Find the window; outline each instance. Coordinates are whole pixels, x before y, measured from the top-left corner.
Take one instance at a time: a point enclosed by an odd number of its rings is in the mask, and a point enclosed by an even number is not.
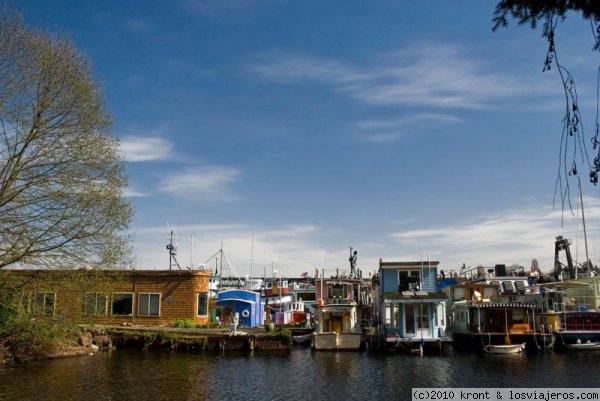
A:
[[[466,292],[464,287],[458,287],[454,288],[454,294],[453,299],[456,301],[464,300]]]
[[[54,292],[34,292],[34,301],[33,310],[34,314],[54,315],[54,310],[56,295]]]
[[[342,284],[330,284],[329,287],[329,298],[338,299],[346,299],[348,296],[347,288],[346,285]]]
[[[420,270],[400,270],[398,273],[398,291],[400,292],[410,290],[408,291],[413,291],[420,290]]]
[[[418,313],[417,320],[418,328],[423,329],[428,329],[430,321],[429,323],[428,305],[419,305],[419,307],[417,310],[417,315]]]
[[[206,293],[198,293],[197,296],[197,316],[207,316],[208,314],[208,294]]]
[[[502,287],[505,293],[506,292],[514,292],[514,288],[512,282],[508,281],[503,281],[502,283]]]
[[[387,304],[386,306],[385,321],[385,327],[391,327],[391,322],[392,316],[391,318],[392,312],[392,306],[391,304]]]
[[[393,317],[394,315],[393,322],[393,327],[397,327],[398,329],[401,325],[400,324],[400,306],[398,303],[393,309]]]
[[[145,294],[143,293],[138,295],[138,307],[137,316],[160,316],[160,294]]]
[[[485,299],[489,299],[491,300],[496,298],[496,287],[485,287],[483,290],[483,296]]]
[[[514,282],[514,285],[516,289],[516,291],[520,293],[520,294],[524,294],[526,289],[525,285],[523,281],[522,281],[519,280]]]
[[[106,315],[107,311],[107,302],[108,300],[106,294],[102,293],[92,292],[88,292],[85,296],[85,316],[100,315]]]
[[[133,293],[114,293],[112,297],[112,303],[111,314],[117,316],[131,316],[133,313]]]

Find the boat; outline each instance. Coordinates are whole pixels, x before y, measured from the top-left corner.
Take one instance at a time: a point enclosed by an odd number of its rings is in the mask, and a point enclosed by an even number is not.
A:
[[[558,351],[566,349],[584,349],[586,345],[591,344],[600,344],[600,312],[585,310],[581,311],[565,310],[555,312],[551,310],[539,316],[545,328],[553,337],[553,348]]]
[[[309,346],[307,345],[311,345],[313,334],[309,333],[307,334],[293,335],[292,338],[293,343],[295,344]]]
[[[356,259],[356,253],[351,254],[350,260],[351,268],[350,275],[339,274],[339,269],[335,269],[336,274],[326,279],[324,268],[320,277],[315,277],[316,295],[318,299],[318,304],[316,318],[318,325],[312,336],[312,348],[317,351],[357,351],[362,349],[364,344],[361,323],[361,305],[356,301],[360,301],[361,282],[360,273],[355,269]]]
[[[600,312],[598,308],[597,291],[599,287],[599,280],[594,271],[578,272],[577,265],[571,257],[570,248],[571,240],[558,235],[555,242],[555,279],[559,280],[568,274],[569,280],[540,284],[540,289],[544,294],[543,301],[544,313],[538,316],[540,321],[539,326],[553,338],[552,345],[554,350],[559,351],[573,349],[585,349],[587,344],[600,344]],[[564,252],[566,257],[566,268],[559,258],[559,252]],[[587,345],[588,348],[593,349],[592,345]]]
[[[318,308],[318,320],[319,324],[317,330],[313,333],[312,346],[315,350],[338,351],[356,351],[361,349],[363,342],[363,338],[362,331],[358,323],[358,313],[356,304],[351,303],[349,304],[324,304]]]
[[[504,347],[495,347],[510,344],[525,344],[526,352],[536,352],[539,348],[540,335],[536,332],[535,317],[540,307],[537,303],[521,302],[516,300],[512,302],[505,302],[501,301],[498,284],[464,284],[449,286],[443,290],[448,294],[451,303],[450,312],[448,318],[450,323],[448,330],[451,334],[454,347],[479,352],[496,349],[500,351]]]
[[[488,345],[484,346],[484,352],[492,354],[508,354],[523,353],[525,349],[526,343],[522,343],[518,344],[504,344]]]
[[[436,281],[439,262],[435,261],[425,261],[384,262],[381,258],[379,262],[378,279],[375,284],[377,296],[378,322],[377,333],[385,342],[381,344],[389,351],[420,355],[424,352],[429,353],[441,353],[442,343],[450,340],[446,333],[446,303],[448,296],[440,291]]]
[[[268,278],[264,280],[264,297],[275,297],[284,296],[289,294],[288,281],[287,279],[279,278]]]
[[[571,344],[567,344],[566,347],[567,349],[576,350],[600,350],[600,342],[592,342],[588,340],[584,343],[580,342],[581,341]]]

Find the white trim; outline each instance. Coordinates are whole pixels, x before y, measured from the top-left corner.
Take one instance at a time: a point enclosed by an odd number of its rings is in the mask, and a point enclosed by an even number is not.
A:
[[[136,308],[136,306],[135,293],[131,292],[113,292],[111,294],[110,311],[110,315],[120,317],[133,316],[133,313]],[[114,300],[115,295],[131,295],[132,304],[131,307],[131,313],[129,314],[114,314],[113,312]]]
[[[161,293],[139,292],[137,295],[137,299],[136,316],[139,317],[161,317]],[[141,305],[140,296],[148,296],[148,309],[145,314],[141,314],[139,309]],[[151,314],[152,305],[151,301],[153,297],[157,295],[158,297],[158,314]]]

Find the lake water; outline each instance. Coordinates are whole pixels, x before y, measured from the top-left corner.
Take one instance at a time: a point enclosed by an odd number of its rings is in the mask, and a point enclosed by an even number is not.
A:
[[[100,352],[92,356],[33,362],[14,366],[0,368],[0,401],[47,400],[115,400],[282,400],[363,400],[367,399],[410,400],[410,389],[416,387],[593,387],[600,386],[600,353],[592,351],[556,354],[552,352],[530,356],[482,355],[451,353],[440,356],[419,356],[358,353],[350,352],[342,353],[314,352],[307,348],[296,348],[283,352],[256,352],[252,354],[224,354],[122,349]]]

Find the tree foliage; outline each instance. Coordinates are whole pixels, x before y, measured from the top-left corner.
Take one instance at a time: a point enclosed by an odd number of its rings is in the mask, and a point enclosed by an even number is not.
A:
[[[108,134],[111,123],[99,86],[93,79],[89,62],[69,41],[25,27],[20,16],[6,8],[1,11],[0,32],[0,268],[8,266],[29,266],[53,268],[70,268],[100,264],[105,267],[122,263],[128,254],[128,240],[125,234],[132,216],[132,208],[122,197],[127,182],[117,140]]]
[[[516,19],[519,24],[528,24],[535,30],[539,22],[543,22],[543,36],[548,40],[548,48],[542,71],[550,71],[554,65],[560,77],[564,89],[565,104],[562,134],[559,157],[559,169],[556,182],[556,194],[560,194],[561,203],[564,211],[565,203],[570,202],[569,176],[579,176],[578,163],[586,165],[590,181],[596,186],[600,176],[600,125],[599,121],[600,77],[600,65],[598,69],[597,108],[594,133],[591,139],[591,146],[596,154],[591,156],[588,152],[589,141],[584,135],[584,127],[578,100],[577,90],[574,78],[559,58],[556,42],[556,35],[558,24],[566,19],[568,12],[578,12],[584,20],[589,20],[593,42],[593,50],[600,51],[600,1],[596,0],[501,0],[496,5],[493,30],[507,26],[509,17]]]
[[[584,19],[594,21],[600,21],[600,3],[596,0],[502,0],[496,5],[493,30],[507,26],[509,16],[517,20],[519,24],[529,24],[534,30],[540,20],[546,23],[556,17],[564,19],[569,11],[580,12]],[[549,33],[548,26],[545,26],[544,33],[546,37]],[[597,48],[598,43],[594,44]]]

